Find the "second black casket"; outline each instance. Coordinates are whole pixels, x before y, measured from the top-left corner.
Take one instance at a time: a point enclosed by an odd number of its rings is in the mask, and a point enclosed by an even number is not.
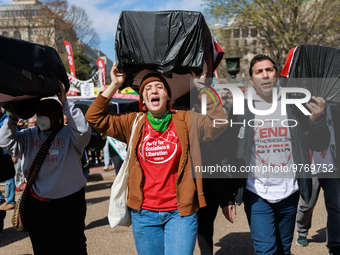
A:
[[[287,55],[286,61],[281,74],[280,84],[285,87],[301,87],[306,89],[310,92],[312,96],[321,97],[325,99],[326,101],[340,104],[340,49],[336,48],[314,45],[299,45],[299,46],[292,48]]]
[[[0,86],[0,106],[22,118],[28,118],[34,115],[39,102],[42,97],[52,96],[56,93],[60,91],[58,84],[59,79],[63,82],[67,92],[69,88],[69,82],[65,68],[56,50],[50,47],[38,44],[3,36],[0,36],[0,67],[2,78]]]

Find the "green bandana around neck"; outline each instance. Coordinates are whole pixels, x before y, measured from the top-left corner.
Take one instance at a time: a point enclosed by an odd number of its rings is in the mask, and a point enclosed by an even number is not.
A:
[[[147,118],[153,129],[157,130],[163,133],[167,128],[172,116],[172,115],[168,110],[159,118],[154,118],[148,111],[147,114]]]

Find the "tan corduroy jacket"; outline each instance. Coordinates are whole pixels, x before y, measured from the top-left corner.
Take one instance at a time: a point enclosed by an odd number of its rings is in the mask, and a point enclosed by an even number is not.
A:
[[[199,145],[200,140],[206,141],[214,139],[227,128],[227,124],[220,124],[213,128],[213,119],[225,119],[226,117],[222,108],[218,102],[217,107],[212,100],[208,100],[207,107],[207,115],[202,115],[192,111],[176,111],[172,116],[173,123],[181,145],[182,151],[180,159],[176,184],[177,201],[179,212],[181,216],[189,216],[200,208],[206,206],[203,190],[202,179],[197,174],[193,176],[189,173],[194,173],[194,168],[191,166],[201,166],[201,153]],[[134,121],[137,113],[132,113],[114,114],[106,112],[106,110],[110,100],[99,94],[88,110],[85,117],[88,122],[99,132],[117,139],[128,144],[131,135],[132,127]],[[128,181],[129,193],[127,202],[128,206],[136,210],[140,210],[143,200],[142,186],[143,171],[138,160],[137,153],[138,142],[143,134],[146,118],[146,113],[143,118],[137,125],[133,139],[130,162],[130,176]]]

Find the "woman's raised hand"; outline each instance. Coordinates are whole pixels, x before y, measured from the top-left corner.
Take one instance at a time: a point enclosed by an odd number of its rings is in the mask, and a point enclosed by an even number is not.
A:
[[[114,63],[111,70],[110,74],[111,78],[111,85],[114,85],[120,87],[124,82],[126,75],[125,73],[120,73],[117,67],[117,65],[115,61]]]
[[[112,97],[116,92],[119,88],[124,82],[126,75],[125,73],[120,73],[117,67],[117,65],[115,61],[114,63],[110,73],[111,79],[111,84],[102,94],[103,97],[108,98],[112,98]]]

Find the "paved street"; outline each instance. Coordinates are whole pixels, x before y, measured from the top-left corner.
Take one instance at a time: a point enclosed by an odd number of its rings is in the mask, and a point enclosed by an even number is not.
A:
[[[105,254],[136,254],[131,227],[118,227],[112,230],[108,224],[107,215],[110,191],[112,180],[105,180],[95,181],[101,172],[102,167],[98,167],[91,170],[92,177],[93,181],[88,182],[86,193],[87,209],[86,228],[85,233],[87,237],[88,254],[104,255]],[[232,255],[245,255],[253,253],[252,242],[245,214],[242,206],[237,208],[238,212],[238,216],[235,223],[231,224],[225,220],[220,210],[215,223],[214,250],[217,255],[227,254]],[[320,196],[313,218],[313,225],[309,237],[310,243],[308,247],[300,248],[295,243],[296,235],[295,233],[292,249],[292,254],[297,255],[304,254],[313,255],[328,254],[325,245],[325,241],[326,235],[325,231],[326,221],[323,194],[321,191]],[[25,254],[33,254],[32,247],[27,233],[18,233],[11,225],[11,217],[14,210],[9,210],[5,219],[5,225],[4,229],[0,234],[0,254],[10,255]],[[112,176],[112,170],[104,174],[105,178]],[[200,254],[196,244],[195,254]],[[5,186],[0,186],[1,191],[5,191]],[[17,200],[21,192],[15,194]],[[65,208],[65,210],[72,210],[72,208]]]

